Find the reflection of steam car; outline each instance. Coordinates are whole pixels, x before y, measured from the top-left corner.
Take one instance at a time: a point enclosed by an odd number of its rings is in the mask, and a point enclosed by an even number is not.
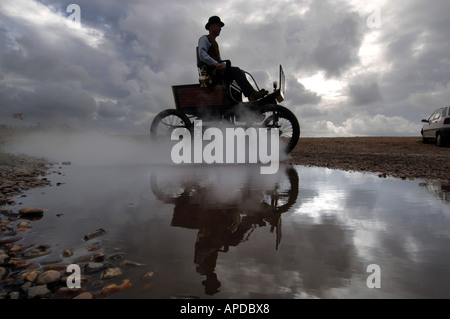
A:
[[[421,132],[424,143],[430,140],[435,140],[438,146],[442,146],[446,144],[450,141],[450,106],[445,106],[447,107],[442,107],[434,111],[431,116],[427,119],[423,119],[424,125]]]
[[[249,240],[252,233],[257,227],[270,226],[270,233],[275,233],[276,237],[275,248],[277,249],[281,241],[281,214],[286,212],[293,206],[297,199],[299,187],[299,181],[297,171],[291,166],[283,166],[276,175],[258,175],[253,172],[254,166],[249,167],[245,165],[229,168],[221,166],[210,169],[203,167],[193,170],[185,167],[172,169],[166,172],[159,170],[151,173],[151,189],[156,198],[166,203],[174,203],[174,208],[171,226],[198,230],[194,259],[197,273],[207,277],[202,282],[205,288],[205,294],[212,295],[217,293],[221,284],[215,271],[219,251],[227,253],[229,249]],[[225,175],[227,182],[223,183]]]
[[[242,229],[250,229],[252,225],[263,225],[267,223],[277,229],[277,234],[282,230],[277,226],[281,221],[281,214],[285,213],[293,206],[297,199],[299,187],[299,180],[297,172],[292,166],[283,166],[276,175],[267,176],[259,175],[260,178],[255,178],[256,174],[247,166],[235,167],[231,168],[217,167],[212,171],[208,171],[206,167],[199,167],[196,171],[188,169],[189,174],[183,174],[183,170],[173,169],[169,172],[156,172],[151,175],[151,190],[158,199],[166,203],[175,204],[173,220],[173,225],[189,228],[197,228],[200,221],[210,220],[220,215],[225,215]],[[226,184],[227,192],[223,191],[224,184],[216,182],[226,175],[231,182]],[[233,178],[229,176],[235,174]]]
[[[250,102],[243,101],[241,90],[235,81],[229,80],[226,76],[216,77],[210,81],[205,81],[202,73],[199,80],[201,84],[193,84],[172,86],[175,101],[176,109],[167,109],[159,113],[152,122],[150,132],[153,139],[168,138],[175,128],[186,128],[192,131],[195,119],[214,122],[224,122],[234,126],[239,126],[261,128],[279,128],[280,140],[286,144],[283,150],[289,153],[296,145],[300,136],[300,126],[294,114],[287,108],[278,104],[284,100],[285,80],[283,69],[280,64],[279,86],[275,80],[273,92],[259,100]],[[251,75],[247,73],[253,80],[258,88],[257,83]],[[229,61],[222,61],[227,63],[227,68],[231,65]]]
[[[257,167],[244,165],[230,166],[217,166],[212,170],[207,167],[198,167],[194,170],[183,167],[174,167],[169,170],[152,172],[151,179],[151,189],[154,195],[163,202],[193,208],[194,210],[229,209],[235,212],[243,212],[247,213],[264,211],[268,214],[277,213],[281,214],[289,210],[296,201],[298,195],[299,179],[296,169],[289,165],[282,165],[277,173],[270,176],[256,174]],[[229,183],[218,183],[217,181],[226,178]],[[227,187],[225,193],[223,187]]]
[[[450,183],[442,181],[436,180],[430,180],[423,183],[421,183],[418,185],[426,187],[429,192],[437,196],[443,200],[443,201],[450,202]]]

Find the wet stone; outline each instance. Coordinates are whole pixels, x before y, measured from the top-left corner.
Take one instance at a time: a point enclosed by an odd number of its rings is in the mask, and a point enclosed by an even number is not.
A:
[[[46,245],[42,245],[37,247],[36,248],[25,252],[23,255],[25,259],[29,259],[38,257],[52,253],[51,252],[51,250],[47,249],[50,247]]]
[[[31,225],[31,223],[29,222],[21,222],[16,226],[19,228],[29,228]]]
[[[105,267],[106,266],[102,263],[94,262],[90,262],[85,265],[85,271],[88,273],[94,273],[103,270]]]
[[[31,282],[25,282],[24,284],[20,286],[20,289],[24,292],[26,293],[31,288],[32,284]]]
[[[5,236],[7,237],[0,238],[0,245],[3,245],[16,242],[24,238],[20,236]]]
[[[92,258],[88,255],[84,255],[86,256],[82,256],[76,259],[76,262],[85,262],[90,260]]]
[[[1,265],[5,264],[8,260],[9,259],[9,255],[7,254],[2,250],[0,250],[0,265]]]
[[[87,250],[90,251],[94,251],[100,249],[100,246],[99,245],[95,245],[91,247]]]
[[[143,264],[128,260],[124,260],[120,265],[120,266],[125,267],[140,266],[144,265]]]
[[[33,215],[38,214],[36,215],[42,214],[47,210],[37,207],[26,207],[21,209],[20,209],[19,213],[25,215]]]
[[[27,267],[31,265],[30,264],[26,262],[22,259],[14,257],[15,258],[10,258],[10,259],[7,264],[10,266],[14,267],[16,269],[22,269]]]
[[[107,232],[103,229],[99,229],[97,230],[96,230],[86,235],[85,235],[84,239],[87,240],[88,240],[101,236]]]
[[[110,279],[119,276],[123,274],[122,270],[118,267],[114,267],[116,268],[109,268],[105,270],[103,274],[102,279]]]
[[[94,299],[94,297],[91,293],[87,292],[84,292],[78,295],[71,299]]]
[[[44,269],[45,271],[50,270],[58,270],[56,271],[66,270],[68,265],[48,265],[44,267]]]
[[[0,280],[1,280],[6,276],[7,272],[6,268],[2,267],[0,267]]]
[[[40,285],[54,283],[58,281],[61,277],[61,275],[58,271],[54,270],[48,270],[38,275],[36,279],[36,284]]]
[[[82,288],[78,288],[60,287],[62,288],[58,288],[55,292],[54,295],[59,298],[70,298],[83,292],[84,289]]]
[[[147,280],[153,277],[154,273],[152,272],[146,272],[148,273],[144,274],[143,279],[146,280]]]
[[[105,258],[105,255],[102,253],[96,253],[98,254],[94,254],[92,257],[92,260],[95,262],[103,262]]]
[[[64,257],[69,257],[73,255],[73,252],[71,250],[67,249],[66,249],[63,254]]]
[[[20,293],[18,292],[11,292],[9,295],[9,299],[20,299]]]
[[[30,271],[32,272],[28,272],[24,274],[24,279],[30,282],[34,282],[38,276],[39,274],[39,272],[37,271]]]
[[[123,253],[117,253],[113,254],[109,256],[108,255],[108,259],[114,260],[118,260],[123,258],[126,255]]]
[[[127,287],[131,286],[131,284],[130,280],[126,279],[124,279],[121,285],[113,284],[107,286],[102,289],[101,294],[102,297],[107,297],[112,294],[120,291]]]
[[[48,298],[51,296],[51,292],[47,287],[47,285],[36,285],[38,286],[34,286],[28,289],[27,295],[29,299],[38,298]]]

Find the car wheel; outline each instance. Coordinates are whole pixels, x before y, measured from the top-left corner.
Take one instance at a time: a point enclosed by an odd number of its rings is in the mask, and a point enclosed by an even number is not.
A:
[[[436,137],[436,143],[438,147],[440,147],[444,146],[443,139],[439,133],[438,133]]]

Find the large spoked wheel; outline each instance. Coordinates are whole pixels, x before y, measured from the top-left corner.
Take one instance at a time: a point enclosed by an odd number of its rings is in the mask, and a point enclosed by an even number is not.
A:
[[[170,139],[172,132],[177,128],[186,128],[191,131],[192,124],[187,116],[183,113],[175,109],[168,109],[161,112],[156,116],[152,122],[150,129],[150,134],[152,139],[157,141]]]
[[[263,112],[264,120],[262,124],[263,127],[272,128],[278,128],[280,133],[280,140],[285,143],[284,150],[287,153],[291,152],[294,148],[299,140],[300,134],[300,126],[298,121],[295,115],[288,109],[280,105],[271,105],[264,107]]]

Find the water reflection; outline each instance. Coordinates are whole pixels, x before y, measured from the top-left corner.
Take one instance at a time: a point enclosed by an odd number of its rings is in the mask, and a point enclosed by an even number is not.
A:
[[[207,277],[202,283],[206,295],[213,295],[217,293],[221,284],[215,270],[219,253],[227,253],[229,248],[250,240],[252,233],[256,227],[268,227],[271,233],[275,233],[275,249],[278,249],[282,236],[281,226],[282,222],[281,215],[289,210],[296,202],[299,190],[299,179],[296,169],[288,165],[282,165],[276,175],[262,175],[257,173],[254,166],[240,166],[227,169],[196,168],[195,170],[175,169],[168,172],[154,171],[151,176],[151,188],[154,195],[162,202],[174,205],[171,226],[198,230],[195,246],[194,260],[197,274]]]
[[[431,193],[435,195],[445,202],[450,202],[450,183],[448,182],[436,180],[431,180],[418,184],[423,187],[424,187]]]
[[[173,207],[169,225],[198,231],[196,239],[192,238],[194,274],[201,276],[202,290],[206,295],[219,297],[270,298],[382,298],[446,296],[449,288],[439,280],[447,277],[448,253],[448,213],[440,201],[431,196],[415,181],[405,181],[394,179],[381,179],[374,175],[310,168],[284,166],[276,176],[259,175],[259,168],[242,166],[229,168],[218,167],[210,168],[201,167],[176,169],[168,173],[156,170],[152,172],[151,185],[154,196],[161,202]],[[367,266],[377,264],[382,271],[382,289],[370,289],[366,283],[368,277]],[[436,184],[427,183],[427,188],[436,189]],[[446,187],[439,184],[437,195]],[[431,263],[435,271],[428,271]]]
[[[74,164],[64,168],[64,174],[48,176],[54,182],[63,185],[31,190],[20,201],[19,207],[41,207],[48,210],[40,220],[33,221],[32,228],[23,244],[45,244],[51,246],[53,252],[40,260],[60,260],[61,264],[76,263],[78,258],[91,254],[90,250],[93,245],[108,257],[119,249],[127,260],[138,262],[140,267],[125,268],[123,277],[107,281],[119,284],[123,278],[129,279],[133,285],[110,298],[169,298],[173,296],[193,296],[203,298],[439,298],[450,296],[450,288],[445,279],[449,277],[450,261],[450,222],[448,194],[445,183],[403,180],[390,178],[379,178],[375,175],[299,166],[281,166],[277,175],[260,175],[260,167],[253,165],[193,166],[189,167],[157,165],[88,167]],[[381,289],[369,289],[366,283],[368,277],[367,266],[378,264],[381,270]],[[85,235],[101,227],[107,233],[92,242],[83,240]],[[87,291],[96,291],[100,272],[87,287]],[[74,251],[74,257],[60,257],[65,248]],[[149,270],[155,274],[148,280],[141,279]]]

